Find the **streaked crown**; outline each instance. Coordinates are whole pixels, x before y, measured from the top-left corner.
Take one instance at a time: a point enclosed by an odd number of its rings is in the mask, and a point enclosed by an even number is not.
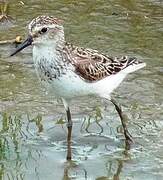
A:
[[[32,20],[28,26],[29,31],[31,31],[37,27],[42,26],[59,25],[58,26],[62,25],[62,23],[63,21],[59,19],[52,16],[48,16],[42,15],[44,16],[39,16]]]

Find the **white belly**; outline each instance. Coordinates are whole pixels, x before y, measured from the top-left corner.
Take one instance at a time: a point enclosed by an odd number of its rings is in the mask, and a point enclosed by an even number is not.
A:
[[[49,91],[55,95],[56,97],[61,98],[61,97],[66,98],[71,98],[77,96],[83,96],[88,95],[95,94],[95,91],[91,88],[93,88],[93,84],[92,83],[88,83],[84,81],[77,75],[73,72],[69,70],[66,74],[56,79],[54,79],[51,81],[44,81],[42,82],[43,84],[47,89]]]
[[[103,79],[99,81],[91,83],[89,82],[87,82],[80,78],[80,77],[70,70],[66,72],[66,74],[57,79],[53,79],[52,81],[42,81],[42,84],[46,87],[48,91],[58,98],[62,98],[62,97],[66,99],[70,99],[74,97],[84,96],[89,95],[94,95],[103,97],[110,98],[110,95],[113,90],[118,87],[118,86],[124,78],[126,76],[123,74],[119,74],[110,76]]]

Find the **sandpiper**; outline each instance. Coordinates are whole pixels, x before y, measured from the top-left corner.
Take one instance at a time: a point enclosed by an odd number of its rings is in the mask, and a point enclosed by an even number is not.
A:
[[[106,99],[111,101],[114,105],[119,115],[122,125],[126,142],[128,143],[133,140],[127,129],[127,127],[123,117],[121,108],[113,98],[111,98],[111,94],[114,89],[118,87],[127,74],[135,71],[144,67],[146,64],[138,60],[134,57],[129,57],[125,56],[121,57],[111,57],[107,55],[101,53],[96,50],[75,46],[65,41],[64,34],[63,21],[57,18],[50,16],[39,16],[31,21],[28,26],[29,33],[28,38],[10,55],[12,56],[26,47],[33,44],[33,58],[37,74],[40,80],[45,86],[49,90],[53,92],[56,97],[62,99],[67,115],[68,122],[67,126],[68,130],[67,141],[69,145],[71,141],[72,125],[71,115],[69,105],[69,100],[75,97],[84,96],[90,95],[99,96]],[[71,154],[70,151],[67,155],[67,160],[71,159]]]

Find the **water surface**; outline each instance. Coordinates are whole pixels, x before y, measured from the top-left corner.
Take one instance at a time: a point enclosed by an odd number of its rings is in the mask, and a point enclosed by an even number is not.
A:
[[[110,0],[85,0],[77,1],[73,0],[47,1],[27,1],[23,4],[18,1],[14,0],[10,2],[9,14],[15,19],[11,24],[3,24],[3,28],[0,28],[0,40],[13,39],[17,35],[21,35],[24,39],[27,34],[26,26],[32,18],[42,14],[48,14],[64,19],[66,39],[76,45],[93,48],[110,55],[126,55],[135,56],[147,63],[147,67],[128,76],[118,89],[114,92],[113,96],[122,104],[122,107],[128,119],[128,126],[135,142],[129,151],[125,151],[120,121],[111,103],[102,101],[98,98],[94,99],[88,97],[75,99],[71,103],[71,109],[74,123],[73,134],[73,143],[72,147],[73,155],[73,162],[66,162],[66,125],[65,114],[62,103],[47,95],[37,79],[32,62],[32,56],[30,48],[9,59],[8,55],[15,49],[14,45],[6,44],[0,46],[0,179],[6,180],[13,179],[21,179],[26,180],[37,179],[41,180],[64,179],[94,180],[121,179],[137,180],[141,179],[158,180],[163,179],[163,134],[162,130],[163,126],[162,120],[163,112],[163,67],[162,63],[163,55],[163,2],[158,0],[120,0],[116,1]]]

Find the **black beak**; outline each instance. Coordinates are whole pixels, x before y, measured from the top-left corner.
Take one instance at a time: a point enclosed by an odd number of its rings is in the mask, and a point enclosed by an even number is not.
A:
[[[18,52],[31,45],[33,41],[33,38],[30,34],[27,39],[18,46],[17,49],[9,56],[12,56],[18,53]]]

